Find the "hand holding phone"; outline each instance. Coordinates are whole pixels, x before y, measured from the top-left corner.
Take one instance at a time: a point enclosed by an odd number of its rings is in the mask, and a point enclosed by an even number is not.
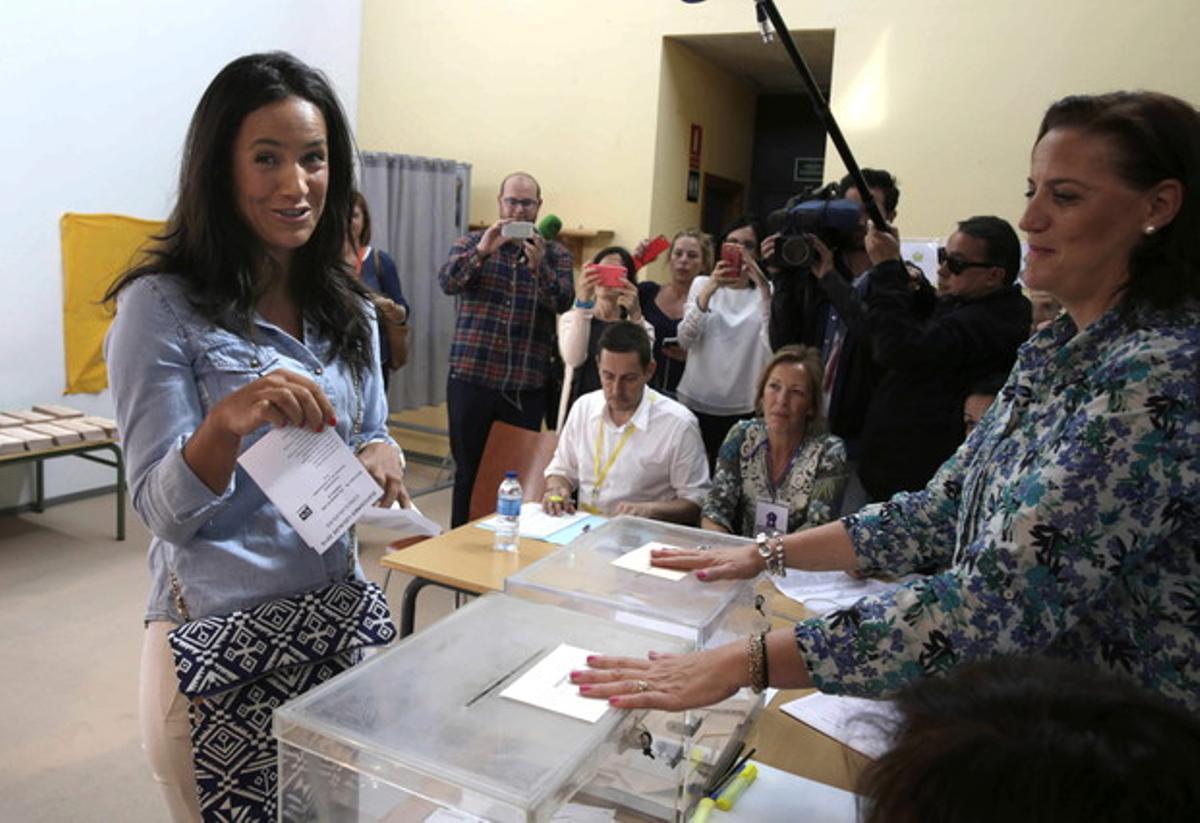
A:
[[[502,225],[501,230],[501,236],[505,238],[518,239],[525,239],[530,238],[534,235],[536,228],[532,222],[522,221],[512,221]]]
[[[729,267],[723,274],[724,277],[733,278],[740,276],[743,264],[743,248],[740,244],[732,242],[727,242],[722,245],[721,254],[721,258]]]
[[[620,289],[628,280],[626,271],[623,266],[602,264],[594,264],[590,267],[598,273],[598,285],[604,287],[614,289]]]

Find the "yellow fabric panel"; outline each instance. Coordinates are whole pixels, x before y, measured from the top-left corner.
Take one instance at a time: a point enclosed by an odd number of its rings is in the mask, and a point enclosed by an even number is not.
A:
[[[60,222],[64,281],[63,321],[66,377],[65,393],[96,393],[108,386],[102,350],[104,338],[112,318],[110,308],[102,303],[104,293],[119,274],[129,268],[149,239],[163,230],[165,223],[117,215],[65,213]]]

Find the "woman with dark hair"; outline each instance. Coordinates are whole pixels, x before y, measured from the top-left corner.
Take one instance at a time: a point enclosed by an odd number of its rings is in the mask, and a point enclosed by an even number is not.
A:
[[[821,365],[818,351],[813,347],[789,346],[778,351],[764,367],[758,379],[755,404],[756,417],[733,425],[719,451],[714,477],[702,510],[702,528],[750,537],[765,531],[791,532],[830,522],[837,512],[848,476],[845,448],[840,438],[827,433],[821,406]]]
[[[601,388],[597,365],[600,335],[610,323],[625,320],[638,323],[645,328],[653,345],[655,337],[654,329],[642,315],[636,279],[636,266],[630,251],[618,246],[609,246],[598,251],[577,277],[575,292],[576,298],[573,308],[559,315],[557,330],[559,351],[564,363],[564,377],[556,429],[561,431],[571,405],[581,396]],[[608,279],[609,274],[617,269],[621,270],[620,283]]]
[[[1066,313],[1023,345],[1001,394],[964,443],[922,491],[902,493],[836,522],[743,549],[665,551],[654,556],[657,566],[696,570],[701,579],[745,578],[787,567],[915,577],[895,588],[828,615],[701,653],[646,661],[602,659],[575,679],[620,707],[682,708],[716,702],[743,685],[815,686],[826,692],[872,697],[887,694],[922,676],[943,674],[968,661],[1006,654],[1037,654],[1093,665],[1133,681],[1194,713],[1200,712],[1200,555],[1195,548],[1200,526],[1200,195],[1200,112],[1184,101],[1162,94],[1142,92],[1065,98],[1048,109],[1033,147],[1026,209],[1020,225],[1030,240],[1025,282],[1058,298]],[[892,236],[873,230],[868,243],[894,243]]]
[[[334,429],[380,486],[382,506],[405,499],[402,453],[388,435],[373,309],[342,258],[351,205],[354,148],[345,116],[325,76],[285,53],[243,56],[226,66],[207,88],[193,116],[184,147],[178,201],[147,262],[123,275],[108,291],[118,310],[106,342],[106,358],[129,475],[132,504],[153,534],[149,552],[151,584],[142,652],[141,722],[145,748],[174,820],[275,818],[276,767],[269,708],[353,664],[358,646],[390,640],[386,603],[377,587],[362,583],[353,532],[345,532],[321,553],[310,548],[236,461],[271,428]],[[321,610],[336,600],[337,619]]]
[[[379,345],[385,393],[388,387],[390,371],[402,367],[407,358],[409,306],[403,295],[395,262],[387,253],[371,246],[371,218],[366,200],[361,192],[353,191],[353,201],[346,246],[346,260],[353,268],[354,273],[369,291],[376,310],[379,328]]]
[[[678,341],[678,326],[683,316],[690,285],[701,272],[712,270],[714,255],[711,237],[697,229],[684,229],[675,234],[669,246],[667,260],[670,279],[662,284],[649,280],[644,280],[638,284],[639,298],[643,315],[654,329],[653,350],[656,369],[650,385],[673,399],[684,370],[687,354]],[[644,239],[637,248],[634,256],[640,258],[650,241]]]
[[[1091,823],[1102,820],[1111,823],[1188,823],[1200,818],[1200,719],[1121,678],[1094,668],[1045,658],[1005,657],[967,664],[946,678],[928,678],[914,682],[895,698],[899,718],[891,732],[892,747],[864,770],[857,784],[863,823],[1009,823]],[[879,722],[868,715],[855,722]]]
[[[677,398],[697,416],[711,468],[715,467],[716,456],[726,435],[735,423],[753,417],[755,383],[771,353],[768,335],[771,289],[758,264],[758,248],[762,233],[756,218],[748,215],[737,220],[724,232],[717,247],[718,259],[710,275],[696,277],[690,286],[686,308],[678,330],[679,343],[688,353],[687,364],[677,389]]]

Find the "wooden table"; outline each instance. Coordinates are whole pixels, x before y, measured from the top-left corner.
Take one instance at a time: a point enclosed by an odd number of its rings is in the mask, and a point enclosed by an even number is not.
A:
[[[400,636],[405,638],[413,632],[417,596],[425,586],[435,585],[465,594],[476,595],[502,590],[507,577],[558,548],[555,544],[524,538],[518,539],[518,552],[510,553],[493,550],[494,533],[470,523],[402,549],[385,554],[381,560],[383,567],[411,574],[414,578],[407,586],[402,598]]]
[[[403,638],[412,633],[417,594],[427,585],[436,585],[473,595],[502,590],[506,577],[559,548],[554,544],[522,538],[517,553],[496,552],[492,547],[495,533],[468,524],[408,547],[385,555],[380,562],[387,568],[405,572],[415,577],[403,594],[400,634]],[[869,761],[866,757],[782,712],[779,706],[814,690],[781,690],[761,713],[746,741],[746,748],[757,747],[756,760],[786,771],[842,789],[853,791],[858,774]],[[764,595],[773,626],[782,627],[809,615],[803,606],[781,595],[769,581],[762,580],[758,591]]]
[[[116,469],[116,540],[125,540],[125,466],[119,442],[112,438],[99,441],[87,441],[24,452],[12,453],[0,456],[0,466],[31,462],[35,462],[35,498],[32,506],[33,512],[42,513],[45,505],[44,488],[44,461],[55,457],[74,456]],[[92,453],[100,451],[109,451],[114,455],[112,460]]]

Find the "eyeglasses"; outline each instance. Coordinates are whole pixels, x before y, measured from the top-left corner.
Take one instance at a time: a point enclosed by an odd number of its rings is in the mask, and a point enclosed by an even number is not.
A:
[[[505,197],[502,200],[503,204],[510,209],[519,207],[526,209],[532,208],[538,205],[539,201],[535,199]]]
[[[1000,265],[995,263],[986,261],[968,261],[960,258],[948,256],[945,247],[939,247],[937,253],[937,257],[939,265],[944,265],[949,272],[955,276],[960,275],[968,269],[974,267],[981,267],[988,268]]]

